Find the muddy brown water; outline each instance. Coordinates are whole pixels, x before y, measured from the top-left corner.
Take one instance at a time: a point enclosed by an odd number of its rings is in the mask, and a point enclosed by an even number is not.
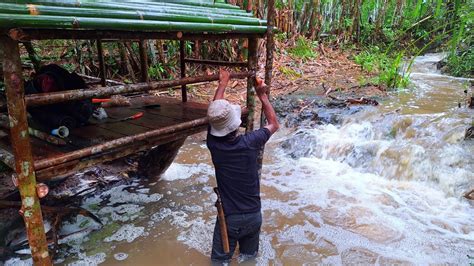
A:
[[[474,141],[463,140],[465,130],[473,121],[472,110],[456,107],[462,101],[468,81],[442,75],[436,71],[434,63],[440,60],[440,55],[426,55],[416,59],[413,69],[412,86],[408,89],[394,93],[378,107],[371,107],[347,117],[341,125],[322,125],[282,130],[272,138],[266,149],[262,181],[262,205],[264,218],[258,259],[248,265],[377,264],[385,265],[438,264],[466,265],[474,262],[468,255],[474,256],[474,205],[461,197],[462,193],[474,187]],[[99,195],[89,197],[83,202],[83,206],[101,217],[106,225],[101,229],[89,219],[81,217],[66,224],[61,231],[63,235],[83,230],[63,239],[63,249],[56,263],[67,265],[208,265],[215,214],[213,188],[215,183],[210,156],[204,141],[198,138],[187,142],[170,168],[160,180],[151,181],[137,180],[117,186]],[[29,262],[16,258],[8,261],[6,265],[16,265]],[[290,149],[282,143],[291,141]]]

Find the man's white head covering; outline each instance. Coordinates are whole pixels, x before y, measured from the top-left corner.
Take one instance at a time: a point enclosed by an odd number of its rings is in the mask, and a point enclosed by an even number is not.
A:
[[[241,123],[241,107],[238,105],[231,104],[226,100],[221,99],[211,102],[207,111],[207,115],[211,128],[210,132],[212,136],[220,137],[225,136],[230,133],[238,129]]]

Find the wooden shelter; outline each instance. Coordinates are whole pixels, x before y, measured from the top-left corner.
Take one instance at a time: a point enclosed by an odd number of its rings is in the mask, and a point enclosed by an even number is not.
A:
[[[259,38],[267,38],[267,52],[266,83],[270,85],[273,54],[273,43],[272,28],[274,12],[274,0],[269,1],[268,22],[253,17],[252,13],[229,4],[202,0],[140,0],[120,1],[104,0],[4,0],[0,5],[0,41],[7,105],[9,136],[0,140],[0,159],[16,171],[22,202],[21,213],[24,219],[34,263],[38,265],[51,265],[44,229],[40,204],[36,191],[37,180],[41,181],[67,174],[97,163],[116,159],[166,143],[178,140],[207,129],[206,105],[187,101],[186,85],[219,80],[217,75],[186,77],[186,64],[224,65],[246,67],[245,71],[230,74],[232,78],[247,79],[247,106],[249,111],[245,115],[247,130],[253,130],[255,105],[254,94],[255,74],[257,66],[257,43]],[[101,73],[101,87],[30,95],[25,96],[22,65],[20,60],[19,43],[47,39],[75,39],[96,40]],[[110,124],[97,124],[75,129],[71,134],[73,142],[59,148],[29,135],[26,107],[45,105],[68,101],[155,90],[166,90],[177,87],[182,90],[182,101],[154,96],[134,98],[130,107],[110,109],[108,114],[129,114],[140,110],[145,114],[141,119]],[[102,41],[116,41],[121,40],[140,42],[142,82],[128,85],[107,85],[102,50]],[[146,54],[143,43],[150,39],[179,40],[181,79],[149,82],[146,75],[147,65]],[[224,62],[187,58],[185,54],[185,42],[197,40],[222,40],[226,39],[248,39],[248,62]],[[147,105],[161,105],[158,109],[147,108]]]

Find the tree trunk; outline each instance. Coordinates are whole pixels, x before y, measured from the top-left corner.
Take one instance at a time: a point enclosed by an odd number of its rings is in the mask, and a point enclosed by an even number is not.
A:
[[[341,0],[341,12],[338,23],[337,31],[337,35],[340,35],[344,33],[346,29],[345,24],[345,20],[347,5],[347,0]]]
[[[355,0],[351,10],[352,16],[352,23],[350,31],[350,34],[353,41],[357,42],[359,41],[360,33],[360,5],[362,4],[362,0]]]
[[[149,40],[148,43],[149,56],[151,60],[151,62],[153,66],[157,64],[157,53],[156,48],[152,40]]]
[[[314,39],[318,34],[319,36],[320,18],[320,11],[319,13],[320,7],[320,1],[318,0],[313,0],[312,3],[312,10],[311,15],[309,28],[308,32],[308,36],[310,39]]]
[[[126,75],[130,75],[130,77],[133,82],[136,80],[134,70],[133,72],[133,67],[131,66],[129,58],[124,43],[120,42],[118,43],[121,60],[121,62],[123,73],[125,73]]]
[[[383,34],[382,29],[383,23],[384,25],[385,16],[387,9],[388,4],[389,4],[387,0],[383,0],[382,2],[382,6],[379,11],[378,15],[376,19],[374,35],[376,38]]]

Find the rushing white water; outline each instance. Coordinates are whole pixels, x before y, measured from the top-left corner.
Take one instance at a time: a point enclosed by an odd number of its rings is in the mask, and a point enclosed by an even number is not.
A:
[[[474,256],[474,206],[462,197],[462,193],[474,187],[474,140],[464,140],[464,131],[473,121],[472,110],[457,107],[459,102],[463,105],[465,80],[451,78],[437,72],[433,64],[439,60],[439,55],[427,55],[416,59],[413,67],[412,88],[394,93],[378,107],[371,107],[343,119],[342,124],[280,130],[271,140],[267,147],[262,179],[262,205],[264,216],[258,265],[369,264],[395,265],[416,264],[449,264],[465,265],[473,262],[467,255]],[[99,227],[85,217],[64,226],[62,234],[81,231],[62,240],[71,247],[56,261],[63,264],[88,265],[98,264],[161,265],[208,265],[215,217],[214,198],[212,188],[215,184],[210,156],[203,142],[189,142],[181,150],[176,161],[159,181],[150,183],[136,180],[87,199],[82,205],[103,219],[105,225],[101,230],[90,232]],[[19,259],[12,259],[9,264],[19,263]]]

